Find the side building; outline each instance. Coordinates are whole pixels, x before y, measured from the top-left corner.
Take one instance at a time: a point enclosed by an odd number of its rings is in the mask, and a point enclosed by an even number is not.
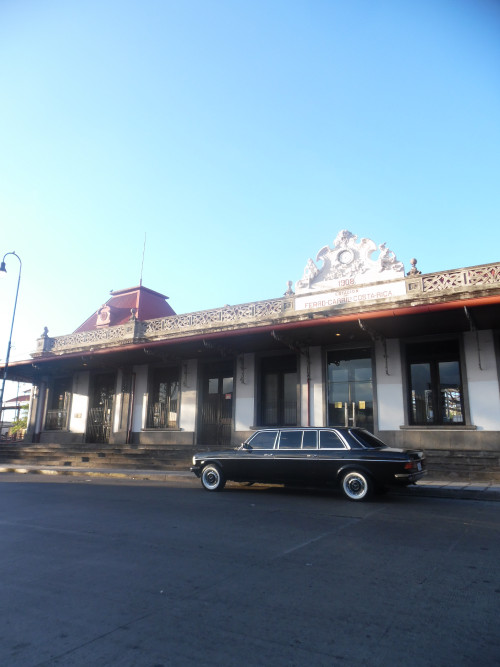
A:
[[[372,431],[392,446],[423,448],[442,465],[459,466],[471,477],[500,467],[500,262],[422,275],[412,259],[409,272],[386,246],[341,230],[331,245],[320,249],[315,260],[309,259],[302,277],[279,298],[179,315],[167,304],[167,297],[142,286],[117,292],[72,334],[52,338],[45,330],[30,360],[10,364],[7,378],[34,383],[26,442],[36,443],[149,446],[172,448],[180,460],[188,462],[194,451],[239,445],[256,428],[279,426],[357,425]]]

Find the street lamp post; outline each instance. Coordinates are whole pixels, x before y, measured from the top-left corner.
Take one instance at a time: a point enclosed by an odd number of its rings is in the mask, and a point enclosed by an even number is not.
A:
[[[16,292],[12,317],[6,357],[3,374],[2,384],[0,390],[0,423],[2,422],[3,410],[3,400],[8,367],[12,342],[12,336],[16,312],[19,289],[21,276],[22,264],[20,257],[14,252],[7,252],[4,256],[0,266],[0,272],[7,273],[5,258],[9,255],[15,256],[19,262],[19,272]]]

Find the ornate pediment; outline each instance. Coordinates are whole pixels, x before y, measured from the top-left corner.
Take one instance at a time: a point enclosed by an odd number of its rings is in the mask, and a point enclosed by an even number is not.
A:
[[[398,261],[394,253],[383,243],[377,246],[371,239],[363,238],[358,241],[358,237],[347,230],[341,230],[334,241],[332,248],[325,246],[317,252],[316,263],[311,259],[308,260],[303,276],[295,285],[296,294],[314,291],[319,291],[355,285],[394,279],[404,277],[404,267],[402,262]],[[323,264],[318,268],[318,261]]]

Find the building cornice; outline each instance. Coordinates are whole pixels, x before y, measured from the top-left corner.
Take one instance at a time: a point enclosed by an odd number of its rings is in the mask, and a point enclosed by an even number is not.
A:
[[[477,304],[491,302],[491,297],[496,296],[500,302],[500,263],[495,263],[429,274],[416,274],[388,281],[373,282],[365,285],[345,285],[338,289],[284,296],[280,298],[248,303],[142,321],[135,320],[116,326],[80,332],[58,337],[49,337],[47,333],[38,339],[36,351],[30,355],[35,358],[47,358],[80,352],[128,347],[137,344],[158,343],[162,341],[187,339],[205,334],[254,330],[272,326],[295,325],[299,326],[316,318],[341,319],[360,318],[418,312],[426,308],[434,311],[460,307],[473,301]]]

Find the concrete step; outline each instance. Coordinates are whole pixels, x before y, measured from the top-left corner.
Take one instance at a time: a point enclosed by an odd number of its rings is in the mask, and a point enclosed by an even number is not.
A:
[[[34,445],[17,447],[7,449],[3,447],[0,451],[0,462],[16,464],[35,464],[51,466],[106,467],[117,467],[149,469],[178,469],[190,467],[192,453],[180,448],[172,449],[115,447],[111,448],[92,450],[88,448],[70,446],[65,448],[58,445],[54,447],[45,445],[38,446]]]
[[[450,480],[459,479],[484,481],[489,480],[493,482],[500,482],[500,454],[496,452],[486,451],[456,450],[427,450],[426,453],[429,479],[446,479]]]
[[[187,470],[191,463],[192,454],[196,451],[202,451],[209,449],[202,446],[189,447],[162,445],[100,445],[77,444],[66,445],[56,444],[35,444],[19,442],[15,444],[7,443],[0,444],[0,463],[8,463],[21,466],[30,464],[51,466],[78,467],[119,468],[128,469]],[[500,483],[500,452],[478,452],[466,450],[427,450],[428,475],[426,479],[481,481]]]

